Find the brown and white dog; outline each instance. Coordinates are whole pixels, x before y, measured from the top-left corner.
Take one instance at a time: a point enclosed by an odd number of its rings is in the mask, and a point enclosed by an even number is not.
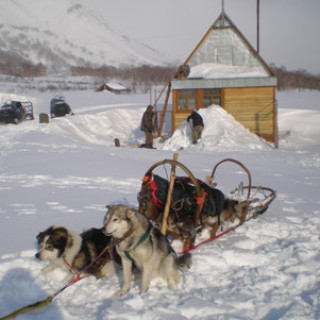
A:
[[[69,272],[67,279],[70,280],[82,270],[88,266],[96,259],[97,259],[81,276],[90,274],[100,278],[116,273],[120,267],[120,259],[113,249],[107,250],[101,257],[97,258],[100,254],[110,243],[111,237],[105,235],[102,230],[93,228],[80,235],[62,226],[57,226],[53,225],[44,231],[39,233],[36,238],[39,250],[34,257],[42,261],[51,261],[43,270],[44,274],[57,268],[61,268]]]

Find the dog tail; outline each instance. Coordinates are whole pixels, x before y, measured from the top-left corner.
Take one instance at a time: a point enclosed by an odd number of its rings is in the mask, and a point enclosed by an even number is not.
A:
[[[186,253],[182,255],[176,257],[176,264],[178,268],[180,271],[184,271],[191,268],[192,262],[192,258],[190,253]]]

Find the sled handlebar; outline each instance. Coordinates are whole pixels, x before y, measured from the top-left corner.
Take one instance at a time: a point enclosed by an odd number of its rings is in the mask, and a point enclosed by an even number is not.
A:
[[[246,173],[248,177],[248,185],[247,200],[249,200],[251,191],[251,183],[252,185],[251,175],[248,169],[240,162],[236,160],[229,158],[225,158],[227,159],[222,160],[216,164],[210,176],[206,178],[209,185],[213,185],[213,181],[216,170],[220,164],[224,163],[225,162],[232,162],[238,165],[243,168]]]

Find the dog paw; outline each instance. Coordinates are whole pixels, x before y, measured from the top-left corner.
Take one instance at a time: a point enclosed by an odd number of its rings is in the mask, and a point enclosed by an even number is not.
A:
[[[115,293],[116,298],[117,297],[121,297],[127,294],[129,290],[127,289],[123,290],[125,289],[122,289],[118,291]]]
[[[142,287],[140,291],[140,294],[147,292],[149,288],[149,286],[147,287]]]
[[[97,279],[101,279],[109,275],[108,273],[101,270],[102,271],[97,272],[96,274],[95,272],[95,276]]]
[[[176,285],[173,283],[169,283],[168,286],[169,289],[172,290],[176,290]]]
[[[51,265],[49,265],[45,267],[42,269],[42,271],[45,275],[46,274],[54,270],[54,267]]]

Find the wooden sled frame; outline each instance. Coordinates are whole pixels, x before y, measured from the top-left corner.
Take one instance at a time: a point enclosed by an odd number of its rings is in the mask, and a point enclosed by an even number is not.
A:
[[[200,225],[200,216],[203,204],[204,194],[204,190],[200,186],[197,180],[188,168],[181,163],[177,161],[178,154],[175,153],[173,159],[165,159],[156,163],[149,168],[145,175],[146,176],[151,176],[153,170],[160,166],[167,164],[171,164],[171,170],[169,187],[167,199],[164,211],[164,214],[162,224],[162,228],[161,230],[163,234],[166,234],[167,224],[167,220],[169,213],[172,193],[174,185],[175,177],[175,170],[177,166],[184,171],[190,179],[194,185],[196,193],[197,201],[197,205],[195,215],[195,219],[196,225]]]
[[[249,210],[254,211],[253,214],[261,214],[265,212],[270,204],[276,197],[276,192],[272,189],[267,187],[257,186],[252,186],[252,180],[250,172],[242,163],[236,160],[229,158],[225,158],[227,159],[222,160],[215,165],[211,174],[207,179],[208,185],[213,186],[217,186],[213,181],[214,177],[217,170],[220,165],[226,162],[230,162],[234,163],[238,165],[246,172],[248,179],[248,184],[249,185],[245,186],[241,184],[236,188],[229,193],[232,195],[238,195],[234,198],[237,198],[240,202],[249,204]],[[244,194],[245,190],[247,194],[245,200],[239,200],[239,198],[244,198]]]
[[[216,164],[210,176],[208,178],[207,176],[207,181],[208,185],[212,186],[216,186],[216,185],[213,181],[217,168],[222,164],[226,162],[230,162],[234,163],[238,165],[246,172],[248,179],[248,184],[247,191],[248,189],[247,195],[247,199],[248,201],[250,197],[252,180],[250,172],[242,163],[236,160],[229,158],[225,158],[227,159],[222,160]]]
[[[185,241],[184,244],[184,250],[189,249],[194,243],[197,232],[203,228],[200,217],[205,196],[204,189],[200,187],[198,181],[187,167],[181,163],[177,161],[178,154],[174,154],[173,159],[166,159],[158,162],[151,166],[146,172],[142,183],[141,190],[146,182],[145,178],[152,176],[153,170],[160,166],[167,164],[171,165],[171,170],[169,187],[164,211],[162,219],[161,230],[164,235],[168,234],[174,237]],[[167,230],[167,222],[169,214],[171,202],[171,198],[175,180],[175,172],[176,166],[183,170],[190,179],[195,188],[197,201],[196,202],[196,210],[194,215],[195,223],[195,228],[189,232],[187,238],[181,236],[170,230]],[[262,187],[252,186],[252,180],[250,172],[240,161],[228,158],[219,162],[215,165],[211,174],[207,179],[207,184],[212,187],[217,187],[213,180],[216,172],[219,166],[226,162],[231,162],[241,167],[247,175],[248,181],[248,186],[241,185],[229,193],[239,202],[239,205],[248,206],[251,217],[263,213],[267,210],[269,205],[276,198],[276,192],[270,188]],[[143,201],[139,194],[138,198],[139,206],[139,211],[144,214],[141,210],[141,202]],[[240,220],[240,225],[244,222],[246,217]],[[250,193],[254,193],[254,196],[259,195],[256,197],[252,197]],[[241,200],[239,197],[241,194]]]

